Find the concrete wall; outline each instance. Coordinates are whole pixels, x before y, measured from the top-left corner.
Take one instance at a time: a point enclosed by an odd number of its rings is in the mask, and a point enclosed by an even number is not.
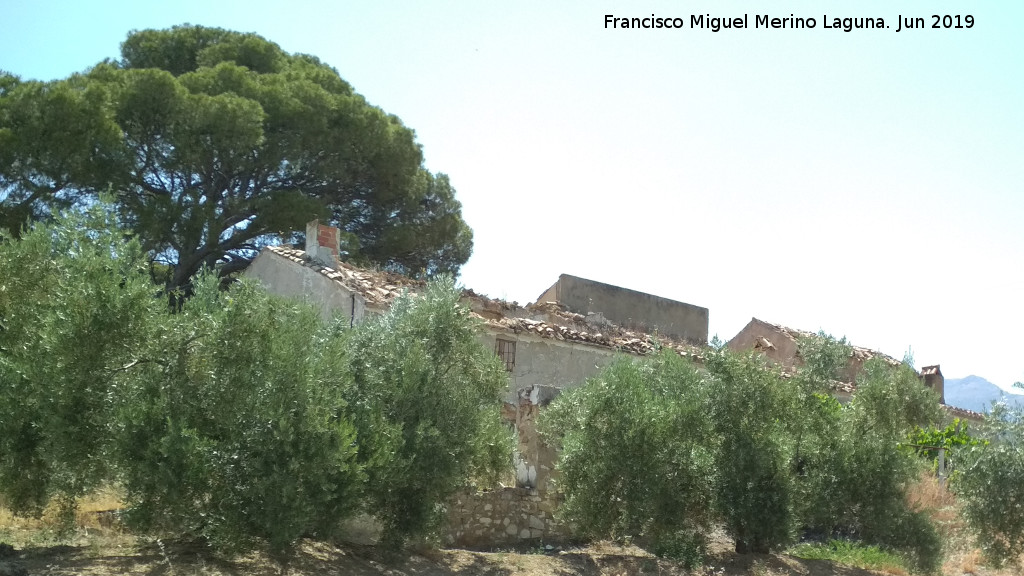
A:
[[[297,298],[317,306],[325,319],[339,315],[345,319],[359,323],[368,311],[362,296],[349,291],[343,286],[312,269],[268,251],[262,251],[246,270],[244,275],[258,280],[272,293],[283,296]]]
[[[700,344],[706,344],[708,336],[709,310],[705,308],[599,282],[563,274],[555,284],[539,297],[538,302],[555,301],[564,305],[576,313],[584,314],[599,313],[612,322],[628,329],[638,329],[648,332],[654,332]]]

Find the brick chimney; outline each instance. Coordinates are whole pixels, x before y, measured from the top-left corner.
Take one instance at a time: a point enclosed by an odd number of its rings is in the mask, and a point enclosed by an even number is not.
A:
[[[319,222],[319,220],[314,220],[306,224],[305,252],[315,261],[322,265],[334,268],[338,268],[340,240],[340,229]]]
[[[944,378],[941,372],[939,364],[931,366],[926,366],[921,369],[921,375],[925,385],[938,393],[940,397],[940,403],[945,404],[944,395]]]

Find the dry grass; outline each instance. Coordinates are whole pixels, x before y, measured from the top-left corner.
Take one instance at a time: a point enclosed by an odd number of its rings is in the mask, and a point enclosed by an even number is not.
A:
[[[958,562],[961,573],[966,574],[978,574],[978,568],[981,563],[982,557],[980,549],[974,549],[969,552],[962,555]]]
[[[961,507],[955,495],[946,486],[942,486],[930,471],[923,471],[917,481],[908,488],[908,499],[915,508],[926,511],[943,536],[945,557],[941,572],[946,576],[960,576],[968,574],[978,576],[1015,576],[1020,573],[1012,568],[997,569],[986,565],[986,561],[982,552],[975,541],[962,515]]]
[[[16,516],[8,509],[0,506],[0,540],[21,549],[54,546],[73,546],[82,547],[92,556],[122,552],[135,548],[136,538],[123,532],[116,520],[116,513],[122,506],[121,492],[113,488],[104,488],[80,499],[77,503],[74,525],[69,528],[62,527],[57,503],[52,503],[44,509],[39,517]]]
[[[914,508],[937,510],[956,506],[956,496],[945,486],[940,483],[930,470],[922,470],[917,481],[908,488],[908,499]]]

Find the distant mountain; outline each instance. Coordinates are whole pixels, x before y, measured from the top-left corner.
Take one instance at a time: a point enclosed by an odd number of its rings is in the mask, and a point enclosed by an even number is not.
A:
[[[972,375],[964,378],[945,378],[944,389],[945,402],[950,405],[980,412],[985,412],[989,411],[993,402],[1001,399],[1012,405],[1016,404],[1024,408],[1024,391],[1020,394],[1006,392],[994,384],[979,376]]]

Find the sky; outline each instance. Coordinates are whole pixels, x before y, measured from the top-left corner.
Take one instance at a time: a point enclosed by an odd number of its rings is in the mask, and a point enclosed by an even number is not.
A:
[[[0,68],[26,79],[52,80],[85,70],[106,58],[116,58],[128,31],[190,23],[258,33],[290,52],[311,53],[337,69],[368,101],[397,116],[415,130],[429,170],[449,174],[474,235],[474,250],[459,279],[475,291],[525,304],[533,301],[564,272],[709,308],[711,334],[728,341],[753,317],[805,330],[822,331],[899,358],[911,351],[917,366],[940,364],[947,379],[977,374],[1006,389],[1024,378],[1024,231],[1024,3],[895,0],[834,2],[706,0],[492,2],[466,1],[200,2],[0,0]],[[606,16],[682,18],[683,29],[620,29],[605,25]],[[755,29],[757,15],[815,19],[815,28]],[[749,28],[713,30],[690,27],[693,15],[727,19],[746,16]],[[825,28],[836,18],[883,18],[886,29]],[[931,28],[934,14],[956,16],[973,16],[973,28]],[[923,18],[927,28],[897,31],[899,17]]]

